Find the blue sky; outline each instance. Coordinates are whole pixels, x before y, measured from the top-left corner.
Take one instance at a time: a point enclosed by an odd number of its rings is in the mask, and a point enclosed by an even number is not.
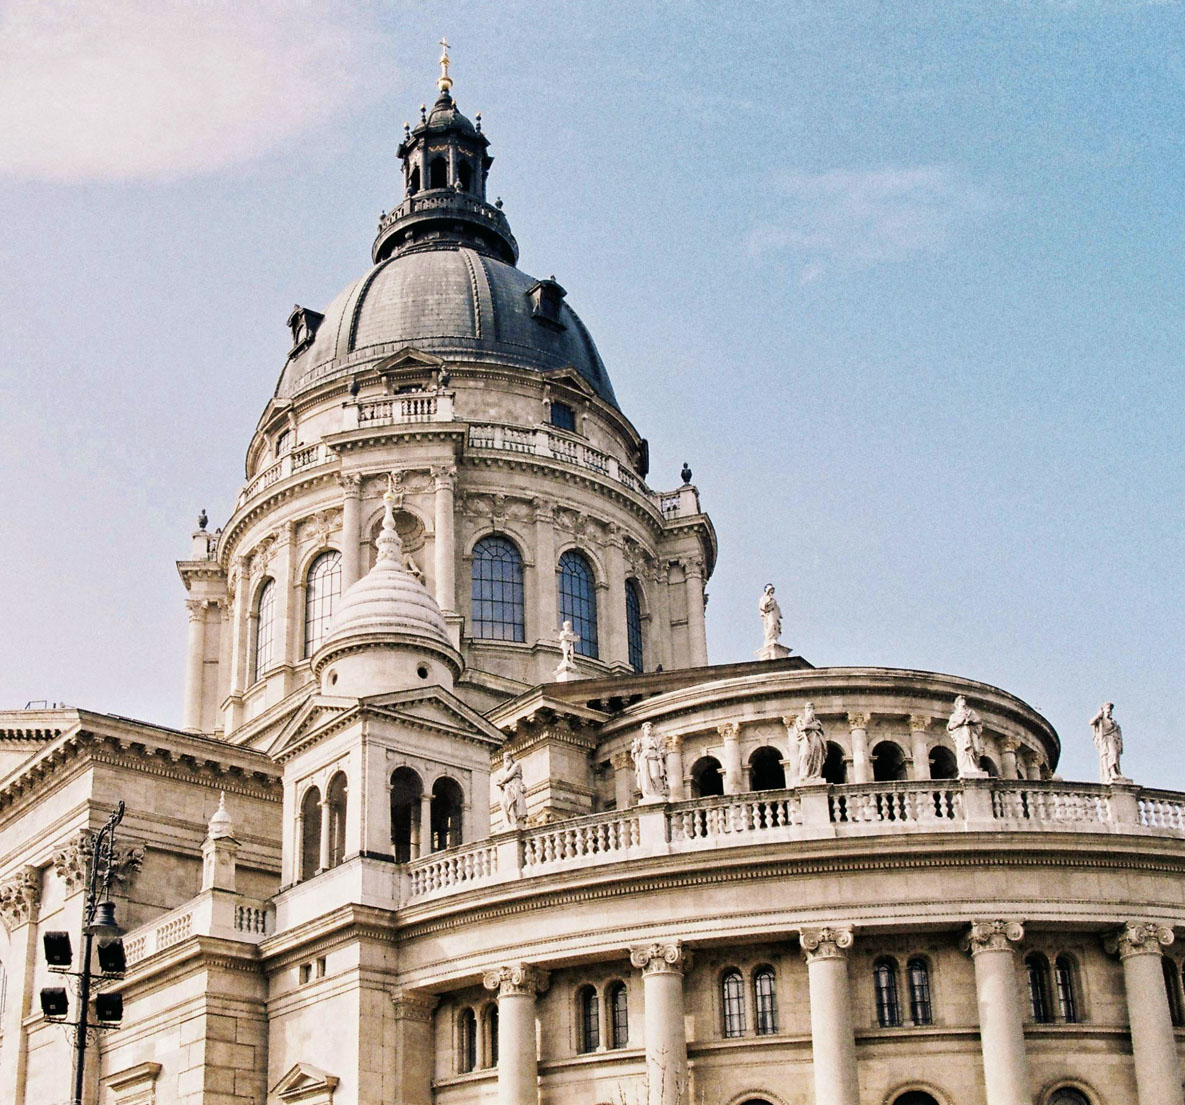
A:
[[[179,719],[186,622],[175,568],[199,507],[221,523],[242,480],[245,445],[283,364],[291,304],[322,306],[365,267],[378,213],[398,200],[394,152],[403,124],[433,92],[440,35],[453,42],[455,93],[464,112],[481,111],[496,159],[489,188],[503,199],[529,273],[555,274],[596,338],[623,407],[652,443],[652,485],[673,488],[686,458],[721,537],[720,565],[708,588],[712,661],[746,659],[761,642],[755,603],[767,579],[778,585],[789,643],[816,664],[885,664],[952,672],[1004,686],[1042,710],[1062,735],[1067,777],[1095,778],[1087,721],[1103,698],[1113,699],[1128,742],[1127,771],[1143,783],[1185,788],[1181,673],[1185,668],[1182,419],[1185,8],[1178,2],[700,3],[78,4],[0,3],[0,458],[1,705],[45,697],[175,724]]]

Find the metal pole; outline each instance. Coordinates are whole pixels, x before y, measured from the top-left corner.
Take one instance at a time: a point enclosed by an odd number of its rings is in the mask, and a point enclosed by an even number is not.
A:
[[[83,1094],[88,1025],[91,973],[90,971],[93,940],[93,934],[84,932],[83,940],[82,969],[80,973],[79,995],[79,1013],[76,1028],[74,1067],[74,1083],[72,1105],[83,1105]],[[84,928],[90,922],[85,920]]]

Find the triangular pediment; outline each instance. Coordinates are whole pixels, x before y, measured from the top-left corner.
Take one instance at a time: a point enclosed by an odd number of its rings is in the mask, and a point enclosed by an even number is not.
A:
[[[359,707],[362,712],[391,719],[415,727],[427,728],[498,747],[504,742],[504,736],[500,730],[456,696],[440,687],[426,687],[391,692],[360,700]]]
[[[270,1092],[275,1099],[288,1105],[331,1105],[334,1091],[340,1079],[310,1064],[298,1062],[273,1086]]]
[[[279,758],[285,751],[314,739],[318,732],[334,727],[349,713],[357,710],[358,700],[354,699],[313,694],[291,716],[265,750],[272,758]]]
[[[587,380],[572,366],[566,366],[547,373],[545,378],[549,384],[569,387],[587,397],[594,397],[596,393]]]
[[[402,369],[413,368],[436,369],[444,365],[444,361],[438,357],[420,350],[412,346],[408,346],[380,361],[375,366],[376,370],[381,373]]]

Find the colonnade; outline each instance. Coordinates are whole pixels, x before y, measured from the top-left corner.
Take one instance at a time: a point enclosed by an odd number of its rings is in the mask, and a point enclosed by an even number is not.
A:
[[[1022,921],[995,919],[973,922],[963,944],[973,957],[986,1105],[1033,1105],[1034,1095],[1025,1045],[1023,1005],[1017,982],[1016,948],[1025,937]],[[1184,1105],[1175,1035],[1162,976],[1161,949],[1173,941],[1171,929],[1152,922],[1129,922],[1106,943],[1122,962],[1131,1034],[1138,1105]],[[811,1025],[814,1100],[819,1105],[860,1105],[858,1065],[847,958],[856,938],[851,926],[840,924],[800,929],[798,936],[807,965]],[[629,960],[642,973],[648,1105],[678,1105],[685,1100],[688,1081],[687,1042],[685,1037],[683,980],[692,955],[678,939],[632,947]],[[536,965],[521,963],[498,967],[483,977],[486,988],[497,993],[499,1017],[498,1105],[537,1105],[539,1098],[536,1029],[536,996],[547,988],[549,973]]]

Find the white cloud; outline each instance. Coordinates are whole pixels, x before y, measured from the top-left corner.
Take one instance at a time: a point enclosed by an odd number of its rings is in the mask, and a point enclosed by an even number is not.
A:
[[[14,0],[0,7],[0,174],[54,180],[165,178],[207,173],[271,151],[336,114],[350,98],[375,95],[378,73],[390,84],[390,46],[367,18],[365,5],[348,8],[289,0],[206,0],[184,3],[173,0]]]
[[[770,194],[777,199],[777,213],[749,234],[749,247],[756,255],[789,251],[801,261],[800,280],[806,283],[833,269],[865,269],[881,264],[908,260],[922,254],[939,254],[951,247],[957,235],[974,216],[994,206],[990,197],[945,166],[927,166],[864,171],[836,170],[815,174],[792,172],[776,176],[769,184]]]

